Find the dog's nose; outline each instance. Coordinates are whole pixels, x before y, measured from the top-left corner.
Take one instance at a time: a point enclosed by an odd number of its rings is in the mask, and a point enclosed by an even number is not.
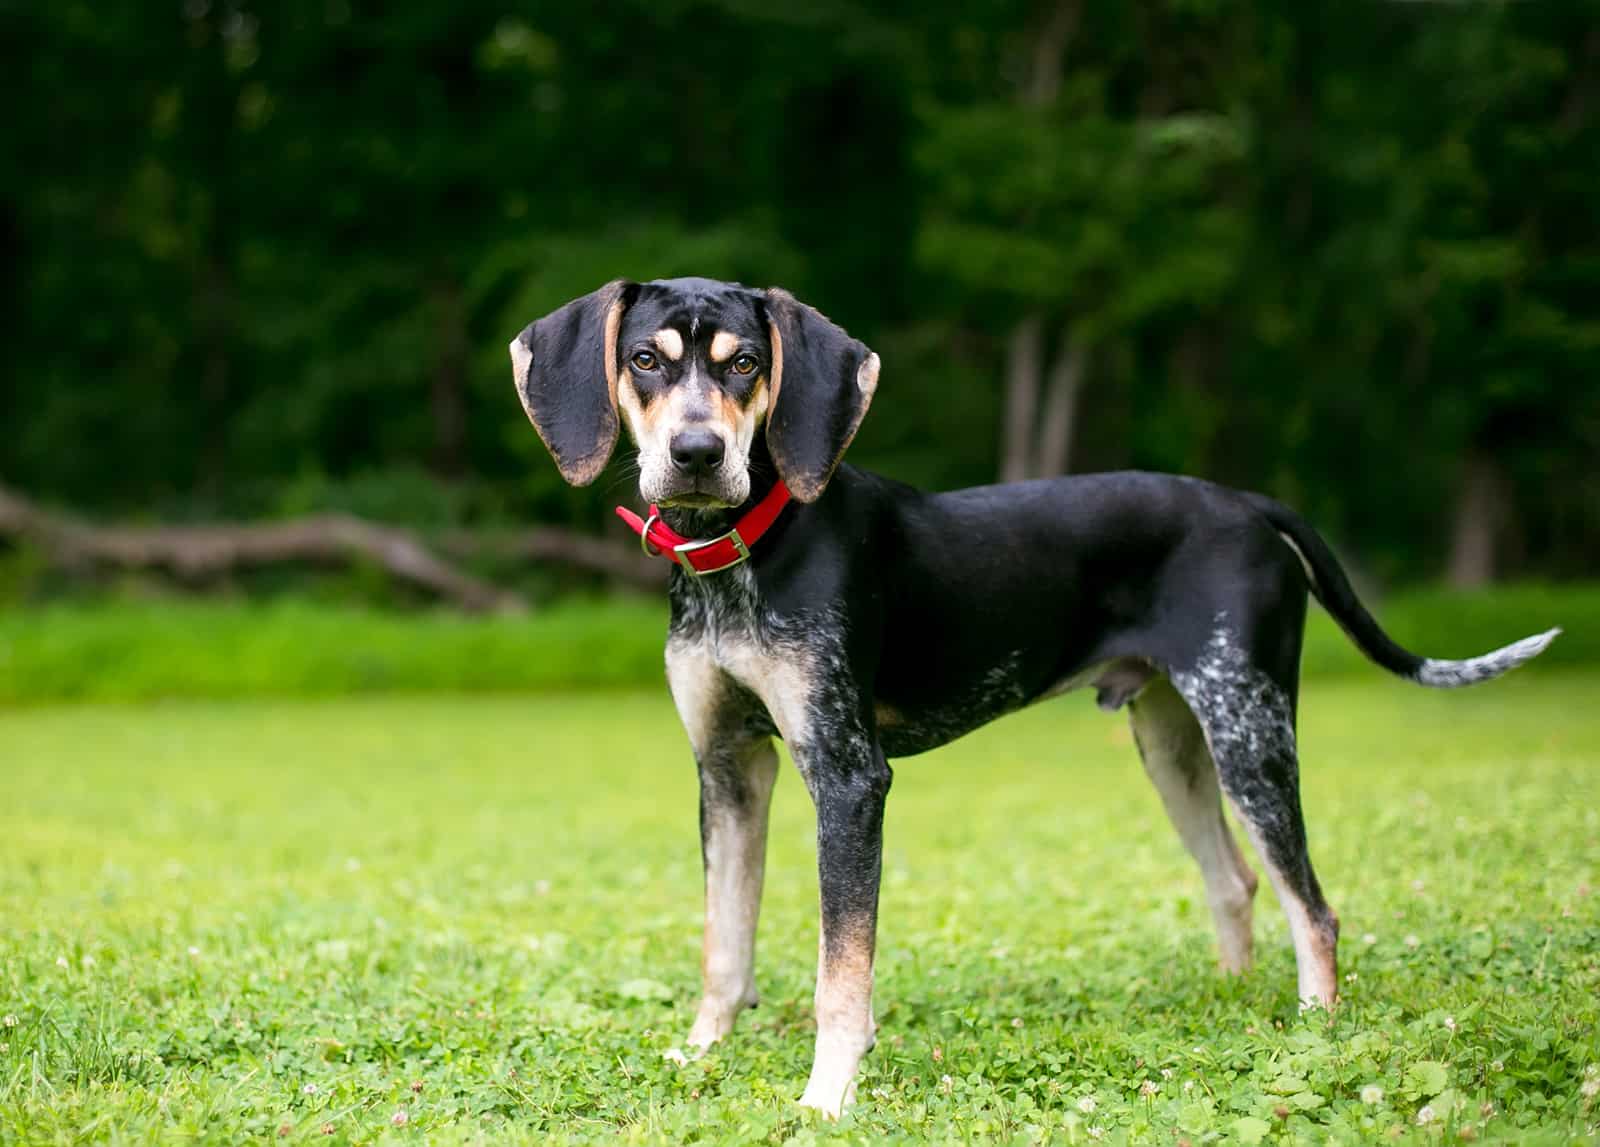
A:
[[[722,463],[725,449],[722,438],[709,429],[689,429],[674,435],[670,444],[670,453],[673,465],[681,473],[692,476],[704,476],[710,474]]]

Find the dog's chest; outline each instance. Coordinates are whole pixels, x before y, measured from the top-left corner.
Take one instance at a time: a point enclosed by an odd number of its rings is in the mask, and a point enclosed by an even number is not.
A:
[[[773,622],[762,614],[752,577],[746,568],[740,568],[709,578],[674,577],[669,596],[671,607],[669,648],[705,660],[738,678],[763,672],[774,655],[766,648],[772,645]]]
[[[704,580],[675,576],[670,593],[672,614],[667,645],[667,665],[673,693],[686,724],[714,723],[728,700],[727,682],[735,683],[760,701],[786,741],[803,737],[814,723],[812,701],[824,676],[839,671],[838,636],[825,621],[783,618],[762,607],[749,569],[741,568]]]

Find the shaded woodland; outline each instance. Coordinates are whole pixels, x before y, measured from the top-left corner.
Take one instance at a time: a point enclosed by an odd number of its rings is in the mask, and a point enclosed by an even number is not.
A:
[[[288,0],[0,4],[0,47],[12,111],[0,152],[0,290],[8,331],[0,395],[0,481],[33,503],[132,527],[354,516],[476,552],[466,536],[544,526],[611,536],[610,504],[637,497],[622,466],[577,492],[562,485],[513,397],[505,344],[527,321],[611,278],[696,274],[790,287],[880,351],[884,378],[852,460],[929,487],[1128,466],[1188,472],[1273,493],[1311,516],[1371,578],[1395,582],[1584,577],[1600,573],[1600,131],[1600,9],[1589,3],[1052,2],[780,5],[733,0],[582,5]]]

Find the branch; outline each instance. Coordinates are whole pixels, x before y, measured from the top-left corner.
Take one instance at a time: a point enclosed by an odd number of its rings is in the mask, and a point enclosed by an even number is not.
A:
[[[131,527],[100,526],[42,510],[28,499],[0,484],[0,536],[11,535],[37,543],[56,563],[69,568],[105,564],[134,569],[165,568],[185,578],[221,573],[236,567],[295,561],[349,561],[360,558],[376,563],[397,578],[425,588],[469,611],[521,611],[527,608],[525,600],[462,571],[435,555],[408,529],[379,525],[346,515],[321,515],[268,524]]]
[[[462,558],[485,556],[518,561],[565,564],[606,576],[643,589],[658,590],[666,584],[668,563],[643,557],[636,540],[618,542],[557,528],[539,527],[513,532],[446,531],[439,538],[441,548],[451,555]]]

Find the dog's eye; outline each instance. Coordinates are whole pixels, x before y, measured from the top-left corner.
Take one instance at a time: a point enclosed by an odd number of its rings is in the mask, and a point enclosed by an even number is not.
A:
[[[758,362],[754,355],[747,353],[741,353],[732,360],[732,370],[741,375],[749,375],[756,369]]]
[[[657,358],[655,354],[649,351],[640,350],[631,357],[631,364],[640,371],[653,371],[657,365]]]

